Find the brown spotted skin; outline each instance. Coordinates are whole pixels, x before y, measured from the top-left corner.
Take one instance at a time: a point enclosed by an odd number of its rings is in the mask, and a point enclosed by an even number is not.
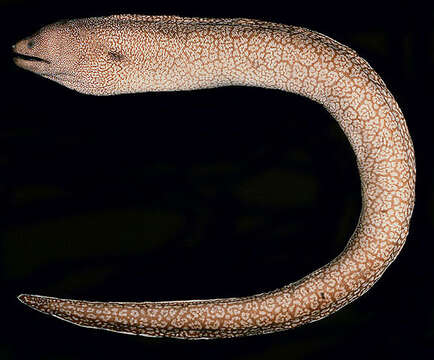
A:
[[[205,19],[162,16],[117,15],[109,17],[74,20],[46,26],[33,36],[16,43],[16,53],[36,57],[32,60],[20,58],[15,59],[17,65],[86,94],[103,95],[152,91],[185,90],[234,85],[254,86],[279,89],[300,94],[321,103],[337,121],[347,136],[356,155],[361,179],[362,197],[362,210],[358,224],[345,249],[331,262],[298,281],[271,292],[248,297],[199,301],[120,303],[90,302],[20,294],[19,300],[35,309],[81,326],[96,328],[137,335],[194,339],[231,337],[268,333],[288,329],[326,317],[354,300],[371,288],[398,254],[403,246],[408,232],[415,197],[415,160],[412,142],[401,110],[377,73],[351,49],[319,33],[302,28],[244,19]]]

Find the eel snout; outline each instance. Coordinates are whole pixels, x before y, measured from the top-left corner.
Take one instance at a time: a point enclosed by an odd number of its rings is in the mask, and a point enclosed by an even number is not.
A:
[[[13,60],[16,65],[27,70],[35,72],[40,73],[46,70],[47,65],[52,64],[49,60],[42,57],[30,48],[29,49],[29,44],[32,44],[31,40],[27,39],[23,39],[12,46],[12,50],[14,55]]]

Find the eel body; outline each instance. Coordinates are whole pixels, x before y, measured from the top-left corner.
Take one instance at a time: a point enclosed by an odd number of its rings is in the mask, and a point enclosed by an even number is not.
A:
[[[361,180],[362,208],[358,224],[346,247],[334,260],[298,281],[273,291],[246,297],[193,301],[149,302],[92,302],[22,294],[19,300],[35,309],[81,326],[137,335],[194,339],[233,337],[276,332],[321,319],[337,311],[369,290],[399,253],[406,240],[415,197],[415,162],[413,146],[404,117],[397,103],[377,73],[353,50],[322,34],[298,27],[245,19],[208,19],[165,16],[116,15],[112,16],[63,21],[46,26],[35,34],[18,42],[14,47],[17,65],[82,93],[96,95],[111,95],[137,92],[187,90],[236,85],[242,85],[278,89],[303,95],[323,105],[343,129],[355,153]]]

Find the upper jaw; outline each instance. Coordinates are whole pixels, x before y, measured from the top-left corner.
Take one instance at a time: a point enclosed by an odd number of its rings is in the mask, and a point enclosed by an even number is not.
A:
[[[12,46],[13,53],[16,55],[13,59],[14,63],[18,66],[27,70],[39,73],[46,69],[51,63],[48,59],[45,59],[41,57],[36,56],[30,53],[26,46],[27,41],[28,40],[24,39]]]

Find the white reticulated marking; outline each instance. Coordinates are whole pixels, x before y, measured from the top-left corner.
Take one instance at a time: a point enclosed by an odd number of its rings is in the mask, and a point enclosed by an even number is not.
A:
[[[33,36],[17,43],[15,49],[19,54],[43,58],[46,62],[29,62],[21,58],[16,60],[17,65],[46,77],[48,73],[69,74],[54,81],[85,94],[108,95],[136,92],[197,89],[235,84],[271,88],[297,93],[319,102],[332,114],[344,131],[357,157],[362,185],[363,205],[359,223],[345,250],[334,260],[295,283],[273,291],[244,298],[136,303],[104,303],[52,298],[33,295],[20,295],[19,300],[37,310],[84,327],[97,328],[129,334],[199,339],[262,334],[288,329],[320,319],[335,312],[369,290],[399,253],[405,241],[413,208],[415,189],[415,165],[413,145],[401,110],[381,79],[372,68],[351,49],[321,34],[302,28],[246,19],[212,19],[127,15],[74,20],[46,26]],[[26,42],[40,39],[29,49]]]

